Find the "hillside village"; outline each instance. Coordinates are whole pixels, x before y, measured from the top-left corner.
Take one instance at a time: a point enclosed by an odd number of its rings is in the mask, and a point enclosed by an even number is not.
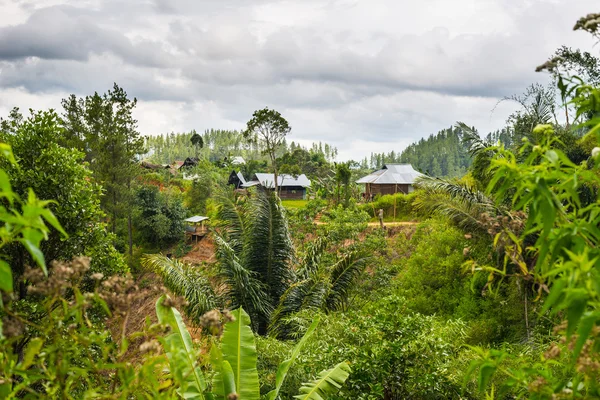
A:
[[[195,400],[600,399],[600,59],[595,48],[584,50],[563,45],[524,73],[518,57],[498,66],[504,46],[522,57],[540,49],[519,42],[550,44],[564,12],[580,5],[532,1],[505,12],[506,3],[492,10],[515,25],[526,23],[526,37],[504,34],[478,48],[494,76],[475,76],[481,65],[466,50],[480,39],[470,32],[490,23],[464,6],[441,11],[445,22],[455,10],[471,15],[467,37],[436,27],[420,46],[418,34],[386,45],[384,31],[370,29],[364,43],[345,29],[328,39],[344,42],[342,53],[320,43],[321,24],[336,30],[337,10],[345,17],[365,12],[365,3],[332,2],[318,9],[309,3],[185,3],[111,4],[110,17],[100,15],[108,4],[53,4],[0,3],[0,89],[8,85],[10,100],[43,104],[37,96],[56,95],[59,108],[11,109],[0,121],[0,399],[191,399]],[[106,70],[125,80],[99,93],[74,72],[82,65],[93,66],[94,82]],[[405,62],[386,52],[445,54],[460,47],[459,62]],[[493,127],[475,112],[480,103],[500,105],[507,102],[516,107]],[[600,38],[600,13],[577,18],[573,29],[596,44]],[[26,92],[30,76],[41,82],[51,76],[53,86],[67,75],[74,82],[56,91]],[[398,111],[391,104],[408,91],[422,112]],[[215,129],[146,132],[140,126],[191,127],[192,123]],[[199,8],[220,25],[218,31],[189,18]],[[286,106],[251,109],[267,93]],[[410,132],[427,114],[439,131]],[[476,119],[485,129],[448,117],[449,112]],[[124,34],[112,25],[126,19],[136,28]],[[420,71],[409,84],[395,82],[415,67]],[[497,91],[522,85],[522,92],[497,98]],[[308,57],[300,38],[307,38],[319,57]],[[357,53],[365,45],[381,49],[381,54]],[[513,67],[519,79],[511,81],[502,74]],[[234,25],[218,17],[235,11]],[[329,131],[326,141],[306,140]],[[457,96],[452,107],[438,106]],[[124,88],[129,84],[142,101]],[[426,8],[427,21],[437,18]],[[365,128],[363,111],[372,123]],[[467,84],[459,79],[466,69]]]

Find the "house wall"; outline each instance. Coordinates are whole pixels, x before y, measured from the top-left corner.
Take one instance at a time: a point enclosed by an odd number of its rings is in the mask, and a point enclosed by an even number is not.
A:
[[[403,193],[407,194],[413,192],[413,186],[409,184],[372,184],[368,183],[366,186],[366,193],[368,197],[373,197],[377,195],[383,195],[399,193]]]
[[[281,187],[280,190],[279,197],[282,199],[296,199],[300,200],[306,198],[306,189],[302,187]]]

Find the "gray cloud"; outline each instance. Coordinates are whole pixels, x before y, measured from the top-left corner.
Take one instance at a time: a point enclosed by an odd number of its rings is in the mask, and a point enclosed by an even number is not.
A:
[[[160,67],[167,67],[169,58],[161,48],[161,44],[147,40],[143,40],[133,45],[130,40],[120,32],[114,29],[99,27],[93,15],[88,15],[77,8],[69,6],[56,6],[35,10],[24,24],[0,28],[0,60],[16,60],[32,57],[53,60],[66,60],[87,61],[92,54],[113,53],[134,65]]]
[[[530,83],[548,78],[532,71],[560,45],[589,46],[591,41],[570,31],[574,19],[594,9],[594,0],[583,0],[575,4],[565,1],[534,0],[522,3],[505,0],[491,0],[487,2],[427,0],[411,3],[376,0],[368,3],[351,0],[337,0],[294,2],[279,0],[126,1],[106,0],[89,4],[67,0],[63,4],[46,7],[38,2],[21,3],[17,11],[25,16],[21,22],[3,21],[0,13],[0,100],[2,87],[47,97],[54,93],[73,92],[82,95],[107,90],[115,81],[154,110],[157,103],[186,120],[176,125],[199,129],[214,127],[209,122],[241,127],[256,107],[272,106],[293,118],[294,136],[301,140],[331,140],[342,147],[361,140],[380,143],[415,139],[448,126],[458,119],[492,128],[501,126],[504,113],[489,114],[499,97],[519,92]],[[161,127],[165,122],[153,113],[144,115]]]

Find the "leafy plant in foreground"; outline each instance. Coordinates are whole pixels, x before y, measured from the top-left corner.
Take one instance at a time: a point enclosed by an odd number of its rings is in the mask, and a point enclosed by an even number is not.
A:
[[[196,352],[193,348],[191,338],[177,310],[169,305],[168,298],[164,296],[157,301],[156,308],[160,322],[170,327],[173,332],[162,341],[170,361],[172,377],[180,384],[179,395],[187,399],[224,399],[257,400],[261,398],[256,364],[257,360],[256,347],[248,314],[240,308],[231,312],[229,319],[224,325],[219,348],[216,342],[211,351],[211,367],[215,373],[211,383],[211,388],[207,389],[206,379],[198,365]],[[338,391],[348,377],[350,370],[349,366],[344,362],[327,371],[321,372],[316,380],[305,384],[300,388],[300,392],[295,398],[305,400],[321,400]],[[278,399],[279,391],[291,366],[298,356],[307,339],[312,335],[319,321],[315,320],[293,350],[289,359],[280,364],[277,373],[275,389],[265,395],[266,400]],[[214,314],[206,316],[212,325],[219,324]]]

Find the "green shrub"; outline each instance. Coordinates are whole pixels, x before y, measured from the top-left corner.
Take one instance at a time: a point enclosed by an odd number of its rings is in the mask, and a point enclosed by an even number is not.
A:
[[[413,202],[415,198],[415,193],[406,194],[402,193],[395,193],[397,194],[390,195],[376,196],[374,200],[371,202],[360,205],[360,210],[367,212],[370,216],[372,218],[378,217],[378,213],[380,209],[383,209],[385,218],[392,218],[395,216],[397,220],[409,220],[415,218],[415,211],[413,208]],[[395,215],[394,213],[394,206],[395,207]]]
[[[282,398],[290,398],[298,384],[324,367],[338,360],[348,360],[353,368],[344,388],[336,399],[380,399],[384,398],[421,399],[442,399],[457,398],[461,390],[461,377],[450,378],[445,364],[460,351],[460,345],[466,334],[466,325],[459,321],[450,322],[409,312],[402,297],[388,296],[366,305],[363,309],[328,315],[308,342],[298,360],[298,365],[290,371],[282,391]],[[261,374],[266,388],[272,387],[275,366],[288,345],[267,338],[259,340],[259,365],[271,369]]]

